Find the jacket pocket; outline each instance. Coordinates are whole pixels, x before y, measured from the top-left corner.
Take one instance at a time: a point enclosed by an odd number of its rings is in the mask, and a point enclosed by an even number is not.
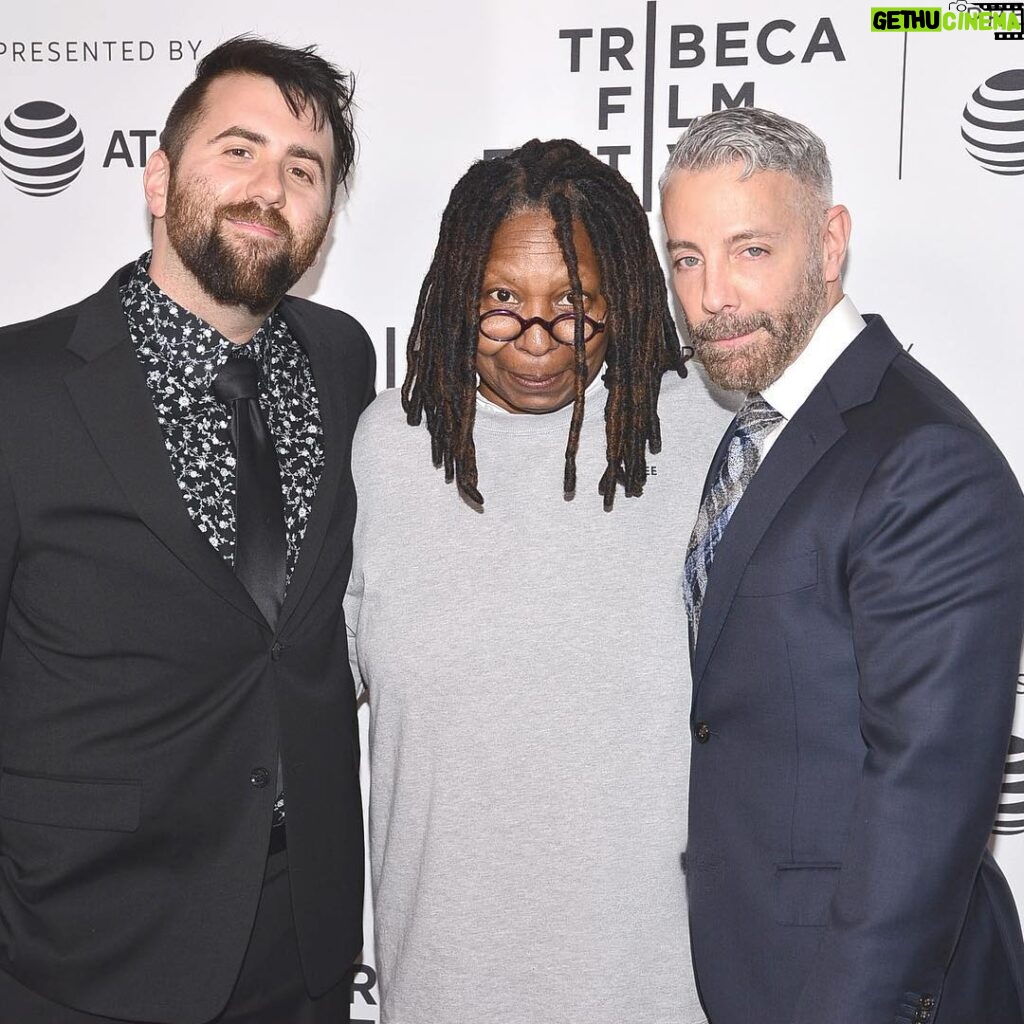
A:
[[[827,923],[829,907],[839,881],[841,864],[832,862],[815,863],[789,863],[776,865],[774,888],[774,913],[776,923],[789,926],[820,927]]]
[[[6,769],[0,772],[0,818],[26,823],[78,829],[134,832],[139,827],[142,783],[129,780],[102,781],[47,777],[21,774]]]
[[[738,593],[744,596],[771,596],[814,587],[818,580],[818,564],[817,551],[812,551],[793,556],[767,561],[753,561],[749,563],[740,581]]]

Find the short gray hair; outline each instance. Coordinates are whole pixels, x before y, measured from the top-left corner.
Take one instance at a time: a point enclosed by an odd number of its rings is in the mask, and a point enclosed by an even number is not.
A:
[[[673,173],[680,170],[702,171],[742,160],[744,167],[740,177],[745,180],[757,172],[769,170],[788,173],[805,185],[823,210],[832,205],[832,177],[830,164],[823,141],[805,126],[768,110],[752,107],[738,107],[721,110],[695,118],[675,146],[659,183],[662,192]]]

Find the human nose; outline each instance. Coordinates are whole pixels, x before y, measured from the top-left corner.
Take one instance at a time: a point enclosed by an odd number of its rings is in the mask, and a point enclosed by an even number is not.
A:
[[[716,315],[722,313],[733,312],[738,308],[739,302],[734,283],[728,267],[723,260],[708,260],[705,264],[701,297],[702,309],[709,315]]]
[[[558,347],[558,343],[542,323],[534,323],[528,327],[523,332],[514,342],[517,349],[535,356],[542,356]]]
[[[279,207],[284,205],[285,193],[283,173],[281,168],[269,161],[261,161],[255,166],[247,186],[247,198],[259,202],[268,207]]]

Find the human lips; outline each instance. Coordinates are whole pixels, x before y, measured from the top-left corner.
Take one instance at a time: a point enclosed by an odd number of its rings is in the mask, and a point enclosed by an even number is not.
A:
[[[550,374],[524,374],[510,371],[510,376],[521,386],[528,389],[532,389],[541,390],[555,383],[558,379],[562,377],[565,372],[565,370]]]
[[[237,228],[257,234],[263,237],[274,238],[281,238],[280,232],[260,222],[238,218],[227,217],[226,220]]]
[[[723,348],[731,348],[740,347],[750,342],[760,327],[746,333],[729,336],[706,339],[704,344],[711,344]]]
[[[756,342],[759,332],[773,334],[771,321],[767,316],[755,314],[741,317],[736,316],[712,318],[697,324],[688,324],[692,344],[697,348],[698,352],[711,350],[726,351],[742,348]]]

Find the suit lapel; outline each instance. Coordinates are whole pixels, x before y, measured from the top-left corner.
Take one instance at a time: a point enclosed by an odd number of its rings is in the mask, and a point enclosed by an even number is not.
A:
[[[745,570],[765,532],[796,487],[845,433],[844,412],[873,398],[884,372],[901,349],[880,318],[870,317],[865,328],[836,361],[779,436],[742,497],[715,552],[702,611],[694,659],[694,692],[699,687]],[[717,467],[725,450],[721,444],[713,464]]]
[[[308,355],[317,392],[323,435],[325,462],[307,523],[297,563],[288,587],[278,627],[280,633],[295,612],[310,582],[326,537],[328,525],[333,514],[337,490],[345,468],[346,449],[341,444],[346,411],[342,396],[341,377],[344,371],[334,356],[334,346],[322,336],[294,304],[285,299],[280,310],[293,334]]]
[[[827,389],[819,387],[787,425],[759,468],[741,499],[716,550],[703,606],[694,659],[695,688],[699,684],[732,602],[741,577],[761,538],[790,494],[813,467],[846,430]]]
[[[145,378],[132,346],[120,301],[120,287],[126,268],[122,269],[101,291],[83,306],[68,348],[86,362],[65,377],[65,382],[84,424],[113,476],[145,524],[204,584],[245,615],[264,625],[265,620],[233,572],[192,522],[175,478]]]

